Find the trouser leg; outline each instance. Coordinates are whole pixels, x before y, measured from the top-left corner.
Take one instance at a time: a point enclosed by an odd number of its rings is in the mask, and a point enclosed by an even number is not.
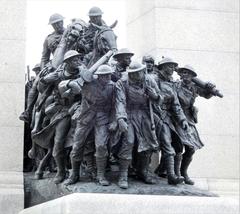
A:
[[[190,177],[188,175],[188,168],[190,164],[192,161],[192,157],[195,152],[195,150],[194,149],[187,146],[185,146],[185,153],[184,151],[181,167],[181,174],[184,178],[184,182],[187,184],[192,185],[194,185],[194,181],[190,179]]]
[[[86,125],[79,122],[78,121],[74,137],[74,142],[72,150],[70,154],[70,156],[72,168],[70,175],[67,181],[66,180],[66,185],[70,185],[76,183],[79,179],[79,175],[80,165],[83,159],[84,148],[86,140],[87,137],[92,128],[93,125],[91,124]]]
[[[108,143],[110,135],[108,130],[108,126],[106,125],[102,125],[100,126],[96,126],[95,129],[95,138],[96,156],[97,174],[97,178],[99,183],[103,186],[108,186],[109,184],[109,183],[105,177],[105,173],[106,169],[108,154]]]
[[[65,117],[57,124],[54,138],[53,157],[54,157],[57,167],[57,173],[54,179],[54,182],[57,184],[62,182],[65,178],[66,173],[65,170],[65,163],[64,146],[65,140],[70,127],[70,119],[69,117]]]

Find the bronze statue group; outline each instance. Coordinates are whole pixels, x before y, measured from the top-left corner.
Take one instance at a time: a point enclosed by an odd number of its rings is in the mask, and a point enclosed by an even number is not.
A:
[[[91,177],[103,186],[109,186],[110,182],[105,175],[107,168],[113,164],[118,167],[118,186],[123,189],[128,189],[128,177],[130,173],[148,184],[156,184],[156,176],[166,177],[169,184],[174,185],[183,183],[193,185],[194,183],[188,175],[188,169],[195,151],[204,147],[195,125],[197,121],[197,109],[194,105],[195,99],[199,95],[208,99],[213,96],[222,96],[213,84],[203,82],[196,78],[197,74],[191,66],[178,67],[178,63],[171,59],[166,57],[156,64],[153,57],[148,55],[143,56],[142,62],[132,62],[131,59],[134,53],[125,48],[117,50],[116,37],[112,29],[116,26],[117,22],[108,27],[102,19],[102,10],[97,7],[92,7],[89,11],[89,24],[80,19],[73,19],[71,24],[65,29],[63,25],[63,16],[59,14],[53,14],[48,21],[55,31],[44,40],[41,62],[32,69],[36,72],[36,76],[26,96],[26,108],[19,118],[29,126],[32,145],[27,155],[36,162],[35,176],[37,180],[43,178],[44,170],[56,166],[57,171],[54,180],[56,184],[63,182],[68,185],[81,181],[80,174],[83,165]],[[161,153],[161,160],[154,174],[149,168],[153,152]],[[174,81],[172,76],[175,71],[180,76],[180,80]],[[68,177],[67,169],[71,169]]]

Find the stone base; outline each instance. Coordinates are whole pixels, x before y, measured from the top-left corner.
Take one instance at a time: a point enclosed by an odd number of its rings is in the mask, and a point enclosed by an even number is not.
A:
[[[15,214],[22,210],[24,207],[24,200],[23,179],[23,173],[17,172],[0,171],[0,213],[3,214]]]
[[[81,180],[77,183],[73,185],[66,186],[63,184],[55,185],[53,181],[53,176],[56,174],[45,174],[45,179],[39,180],[34,180],[34,173],[25,173],[25,207],[29,207],[66,195],[73,193],[91,193],[124,194],[130,194],[153,195],[161,195],[184,196],[190,196],[213,197],[218,195],[212,193],[205,189],[201,189],[193,186],[182,184],[174,186],[175,185],[168,185],[167,179],[159,178],[157,176],[157,184],[153,185],[146,184],[141,181],[131,178],[129,178],[129,187],[126,191],[122,189],[117,186],[117,174],[115,173],[107,174],[108,177],[111,176],[111,186],[104,187],[95,182],[91,181],[88,177],[81,177]]]
[[[219,213],[224,214],[238,214],[239,205],[237,200],[225,197],[222,198],[218,197],[205,197],[173,196],[128,195],[122,194],[104,194],[77,193],[66,196],[23,210],[18,214],[90,214],[147,214],[159,214],[157,213],[166,214],[215,214]]]

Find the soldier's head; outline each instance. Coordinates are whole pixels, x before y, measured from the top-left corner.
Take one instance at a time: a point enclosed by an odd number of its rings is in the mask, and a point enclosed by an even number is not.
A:
[[[70,31],[67,36],[66,41],[68,47],[75,43],[80,36],[80,34],[78,30],[74,30],[74,29]]]
[[[183,82],[187,83],[187,84],[191,82],[193,78],[197,76],[196,71],[195,73],[194,68],[189,65],[185,65],[185,66],[178,69],[177,72],[180,77],[180,80],[181,78]]]
[[[170,58],[163,58],[158,64],[158,69],[163,72],[164,72],[164,74],[168,76],[172,76],[174,71],[175,71],[178,64]]]
[[[127,70],[128,74],[129,80],[133,82],[141,82],[143,81],[146,70],[146,65],[144,65],[138,62],[131,62],[131,64],[129,66]]]
[[[133,53],[127,49],[126,48],[122,48],[124,49],[121,49],[116,53],[113,55],[113,58],[124,68],[126,68],[130,65],[131,61],[131,57],[135,54]]]
[[[97,25],[100,25],[101,27],[102,23],[102,14],[103,14],[102,10],[98,7],[94,6],[95,7],[92,7],[89,11],[88,15],[90,19],[91,22]]]
[[[49,23],[47,24],[51,24],[53,28],[56,31],[54,32],[61,33],[64,31],[63,23],[64,17],[61,15],[57,13],[56,13],[52,15],[51,15],[49,19]]]
[[[76,69],[81,65],[81,61],[80,58],[81,54],[74,50],[70,50],[65,53],[63,62],[67,64],[65,65],[68,67],[68,71],[69,73],[73,73],[77,72],[74,70]]]
[[[145,55],[144,57],[143,55],[142,62],[142,63],[146,65],[147,71],[150,72],[153,70],[155,60],[154,59],[151,55]]]
[[[34,71],[36,75],[41,71],[41,67],[39,63],[37,64],[36,64],[32,70]]]
[[[103,64],[105,65],[100,65],[95,73],[95,75],[99,76],[98,77],[98,81],[100,82],[100,84],[104,85],[108,83],[111,79],[111,74],[114,72],[110,66]]]

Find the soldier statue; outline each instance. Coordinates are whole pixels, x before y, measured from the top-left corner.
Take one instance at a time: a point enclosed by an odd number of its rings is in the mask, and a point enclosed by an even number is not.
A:
[[[156,71],[155,65],[155,61],[153,57],[154,56],[149,55],[145,55],[144,57],[143,55],[142,62],[142,63],[146,65],[146,70],[148,74],[154,74],[156,73],[155,69]]]
[[[181,147],[181,152],[179,155],[181,160],[180,173],[182,177],[183,175],[185,184],[194,185],[194,181],[189,178],[187,171],[190,164],[192,160],[192,157],[196,150],[202,148],[203,144],[200,138],[197,130],[195,125],[197,122],[197,115],[198,111],[196,107],[194,106],[195,100],[198,95],[205,98],[210,99],[213,95],[211,91],[216,86],[211,83],[207,83],[205,88],[201,88],[192,81],[193,78],[197,76],[196,72],[194,70],[191,66],[187,65],[177,70],[179,77],[180,75],[181,81],[175,83],[176,88],[176,92],[181,106],[186,117],[188,122],[189,128],[187,131],[182,129],[180,126],[176,126],[178,131],[179,135],[186,136],[187,141],[183,141],[183,145],[185,150],[181,158],[182,148]]]
[[[116,85],[116,118],[118,122],[118,127],[120,131],[124,133],[121,146],[118,154],[120,167],[120,178],[118,184],[121,188],[128,188],[128,180],[127,176],[128,172],[128,168],[132,159],[132,154],[134,143],[137,148],[138,156],[139,156],[138,163],[139,163],[137,171],[139,177],[145,182],[149,184],[155,183],[155,180],[149,171],[149,166],[151,154],[154,151],[158,150],[158,143],[152,132],[151,125],[151,118],[149,106],[149,102],[150,100],[154,102],[160,100],[159,90],[154,80],[147,75],[145,75],[146,66],[136,62],[132,62],[127,70],[128,74],[127,78],[119,79]]]
[[[116,65],[115,63],[113,70],[114,68],[114,73],[112,75],[112,80],[113,82],[117,82],[122,76],[124,72],[126,72],[127,67],[129,66],[131,62],[131,58],[134,54],[126,48],[125,48],[118,50],[113,56],[113,57],[116,61]]]
[[[174,168],[174,162],[182,163],[176,158],[176,153],[181,145],[181,138],[178,134],[175,128],[175,125],[180,126],[185,130],[189,127],[185,116],[181,108],[177,95],[174,90],[172,78],[173,73],[177,64],[176,62],[169,58],[165,58],[159,63],[158,68],[159,68],[158,73],[156,76],[156,81],[159,88],[163,97],[163,99],[160,105],[156,107],[156,112],[162,120],[162,126],[157,128],[157,133],[161,148],[162,156],[162,161],[164,160],[165,165],[167,170],[168,183],[174,185],[179,184],[183,182],[183,178],[176,175]],[[174,120],[178,122],[175,124],[173,122]],[[158,169],[157,172],[159,174]]]
[[[60,42],[65,29],[64,29],[63,25],[63,21],[64,17],[61,15],[56,13],[52,15],[51,15],[49,19],[49,24],[53,26],[54,32],[48,35],[45,40],[43,46],[42,56],[40,65],[42,70],[46,64],[50,61],[50,57],[52,53],[53,55],[57,47]]]
[[[82,86],[74,93],[81,93],[82,99],[79,116],[77,120],[77,124],[75,133],[74,138],[74,142],[72,150],[70,155],[72,167],[72,170],[68,179],[66,182],[66,185],[75,184],[79,179],[79,169],[80,165],[83,160],[84,149],[86,142],[86,140],[91,130],[94,129],[95,131],[96,162],[97,168],[97,179],[100,185],[107,186],[111,183],[105,178],[105,171],[107,162],[108,154],[108,144],[110,136],[109,125],[111,121],[113,109],[114,95],[114,84],[111,80],[111,75],[113,71],[111,67],[107,65],[100,65],[95,73],[99,77],[89,82],[84,82]],[[69,86],[71,89],[72,85],[70,82]]]
[[[64,92],[63,88],[65,88],[65,83],[71,80],[79,77],[79,66],[82,66],[79,57],[80,55],[77,51],[71,50],[64,55],[64,63],[55,71],[41,78],[40,82],[44,85],[46,84],[49,87],[53,87],[52,93],[47,99],[45,103],[45,117],[49,119],[49,124],[44,126],[42,130],[36,131],[34,138],[48,135],[48,138],[40,139],[44,142],[45,146],[48,142],[46,142],[49,138],[49,144],[51,143],[50,139],[54,138],[53,152],[53,156],[55,160],[57,167],[57,173],[53,181],[57,184],[60,183],[64,180],[66,175],[65,168],[65,157],[64,150],[66,138],[68,133],[70,129],[71,116],[69,112],[70,107],[80,98],[74,95],[69,94]]]

